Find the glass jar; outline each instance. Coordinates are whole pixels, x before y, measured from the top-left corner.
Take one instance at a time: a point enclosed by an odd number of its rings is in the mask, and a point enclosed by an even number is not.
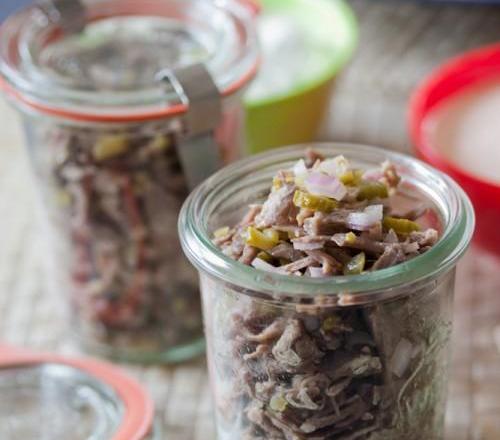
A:
[[[222,226],[236,224],[252,203],[263,203],[277,171],[291,168],[304,154],[305,146],[284,149],[254,157],[225,168],[196,189],[186,202],[180,216],[179,229],[184,250],[200,273],[208,351],[208,361],[217,416],[218,439],[288,439],[292,438],[382,440],[442,440],[449,362],[455,267],[470,241],[474,223],[474,215],[469,201],[460,188],[450,179],[413,158],[376,148],[342,144],[323,144],[312,147],[327,157],[344,154],[355,168],[373,168],[388,159],[395,164],[408,187],[432,206],[440,219],[442,235],[438,243],[424,254],[397,266],[360,275],[319,278],[289,276],[260,271],[235,261],[221,252],[211,241],[212,233]]]
[[[135,1],[113,0],[52,0],[36,4],[10,17],[1,28],[0,66],[5,94],[21,112],[29,153],[41,192],[42,205],[48,213],[46,233],[57,258],[52,259],[50,278],[54,288],[71,296],[72,325],[84,347],[94,352],[123,360],[145,362],[176,362],[195,356],[204,349],[197,275],[182,254],[176,230],[178,212],[190,189],[222,165],[240,156],[243,151],[243,111],[240,95],[256,72],[258,59],[252,12],[240,1],[232,0],[220,3],[197,0],[153,0]]]

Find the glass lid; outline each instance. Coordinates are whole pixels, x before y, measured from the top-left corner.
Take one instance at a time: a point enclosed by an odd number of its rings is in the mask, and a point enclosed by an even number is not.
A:
[[[244,86],[255,74],[257,59],[256,39],[251,11],[238,0],[210,1],[202,0],[39,0],[38,3],[10,17],[1,27],[0,68],[7,89],[28,104],[66,116],[76,114],[89,117],[102,116],[152,117],[185,111],[182,101],[170,85],[160,79],[160,73],[201,63],[205,64],[222,94],[229,95]]]
[[[0,369],[0,439],[32,439],[47,440],[60,439],[87,440],[110,439],[118,427],[123,415],[123,405],[111,388],[99,382],[86,373],[69,366],[54,364],[39,365]]]
[[[115,368],[103,363],[92,361],[77,361],[50,355],[40,355],[23,352],[0,346],[0,438],[14,440],[52,440],[61,439],[84,440],[147,440],[152,432],[152,404],[146,395],[138,385]]]

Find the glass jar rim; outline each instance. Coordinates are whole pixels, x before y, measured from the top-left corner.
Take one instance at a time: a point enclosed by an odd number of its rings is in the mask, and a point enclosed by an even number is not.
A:
[[[357,294],[362,302],[371,300],[370,296],[381,291],[396,290],[401,287],[434,278],[453,267],[466,250],[472,238],[475,222],[475,214],[470,200],[461,188],[449,177],[418,160],[406,155],[370,146],[346,143],[317,143],[282,148],[241,160],[223,169],[201,184],[186,200],[179,217],[179,233],[184,251],[190,260],[200,271],[237,287],[274,296],[282,294],[291,297],[339,296]],[[247,174],[261,170],[271,163],[276,164],[301,159],[306,147],[312,147],[317,151],[328,156],[342,154],[351,159],[375,154],[400,166],[414,168],[424,179],[434,179],[443,194],[441,202],[446,204],[448,213],[441,237],[437,244],[423,254],[406,262],[381,270],[357,275],[322,278],[298,277],[261,271],[241,263],[227,256],[213,243],[207,227],[207,208],[224,186],[238,180]]]
[[[36,111],[53,116],[79,121],[104,122],[137,122],[181,115],[189,111],[189,104],[185,102],[175,89],[158,80],[138,90],[125,91],[109,91],[82,87],[74,87],[62,80],[52,80],[45,72],[45,66],[36,65],[38,58],[34,50],[38,47],[47,47],[64,40],[68,36],[62,31],[60,23],[47,16],[41,7],[35,4],[22,9],[7,18],[0,28],[0,88],[16,102]],[[185,20],[186,29],[191,30],[205,22],[215,40],[237,37],[231,50],[221,54],[215,46],[203,62],[212,76],[223,98],[228,98],[244,89],[257,73],[260,60],[253,11],[241,0],[227,0],[216,2],[206,2],[202,0],[188,0],[193,5],[190,14],[182,14],[178,9],[185,6],[185,0],[147,0],[139,2],[128,0],[93,0],[87,2],[87,23],[93,25],[109,19],[145,17],[170,20],[170,14],[179,14],[178,22]],[[211,28],[206,18],[210,13],[218,19]],[[224,27],[219,23],[224,19]],[[196,17],[196,13],[204,17]]]

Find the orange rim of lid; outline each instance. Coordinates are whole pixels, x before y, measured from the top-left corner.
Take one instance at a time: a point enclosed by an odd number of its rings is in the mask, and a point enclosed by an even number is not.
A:
[[[30,97],[14,86],[4,77],[0,75],[0,89],[16,101],[30,108],[47,115],[80,122],[115,123],[122,123],[141,122],[178,116],[186,113],[190,106],[182,103],[149,109],[112,114],[93,114],[89,111],[70,110],[56,105],[48,105]],[[246,86],[256,75],[262,59],[257,55],[248,69],[233,82],[221,91],[221,97],[226,98],[236,93]],[[237,0],[237,2],[248,10],[254,18],[261,13],[261,5],[258,0]],[[121,14],[137,12],[138,3],[131,0],[123,0]],[[107,16],[105,11],[93,17],[91,21],[98,20]],[[148,12],[147,3],[140,4],[140,10]],[[61,31],[57,27],[53,33],[57,34]],[[156,9],[152,8],[150,13],[157,13]]]
[[[163,109],[138,112],[133,112],[121,115],[116,115],[108,114],[104,115],[84,113],[76,111],[66,110],[53,106],[46,105],[31,99],[23,94],[0,77],[0,86],[6,94],[23,104],[42,113],[52,116],[77,121],[83,121],[107,123],[132,122],[140,122],[171,117],[181,115],[187,112],[189,106],[185,104],[179,104],[166,107]],[[247,73],[225,90],[223,91],[222,96],[226,98],[237,92],[255,77],[260,63],[258,58],[255,63]]]
[[[89,359],[73,359],[54,354],[44,353],[34,353],[26,350],[0,345],[0,368],[35,365],[47,363],[54,363],[69,366],[85,372],[113,388],[122,401],[125,409],[122,422],[114,435],[110,440],[144,440],[151,432],[153,426],[154,406],[151,399],[136,381],[128,377],[118,368],[102,362]]]

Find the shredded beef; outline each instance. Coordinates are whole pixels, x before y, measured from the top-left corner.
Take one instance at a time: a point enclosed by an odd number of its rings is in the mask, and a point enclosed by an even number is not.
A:
[[[259,252],[260,251],[256,248],[248,245],[246,245],[243,250],[242,256],[240,257],[239,261],[242,263],[246,265],[250,265],[252,261],[256,258]]]
[[[264,228],[276,225],[287,225],[291,223],[296,216],[298,211],[297,207],[293,203],[293,196],[296,189],[295,185],[285,185],[280,188],[271,192],[267,201],[263,204],[261,212],[256,216],[255,221],[256,225],[260,228]]]
[[[314,216],[305,220],[303,228],[306,234],[313,236],[331,235],[337,232],[347,230],[347,219],[350,212],[344,210],[342,211],[337,211],[331,214],[327,214],[320,212],[316,212]]]
[[[296,261],[304,257],[304,253],[300,251],[295,249],[290,243],[283,242],[278,245],[269,251],[270,255],[276,258],[279,258],[291,261]]]
[[[57,232],[62,234],[66,243],[64,256],[70,268],[74,324],[82,339],[104,351],[113,352],[116,357],[122,353],[145,352],[155,353],[198,340],[202,334],[201,311],[195,271],[183,257],[177,234],[177,216],[189,190],[176,147],[177,140],[162,123],[151,122],[140,126],[96,126],[93,130],[72,124],[55,127],[47,126],[46,135],[49,139],[51,164],[47,171],[51,172],[53,185],[47,188],[47,195],[60,201],[57,213]],[[228,235],[222,243],[230,243],[233,237]]]

